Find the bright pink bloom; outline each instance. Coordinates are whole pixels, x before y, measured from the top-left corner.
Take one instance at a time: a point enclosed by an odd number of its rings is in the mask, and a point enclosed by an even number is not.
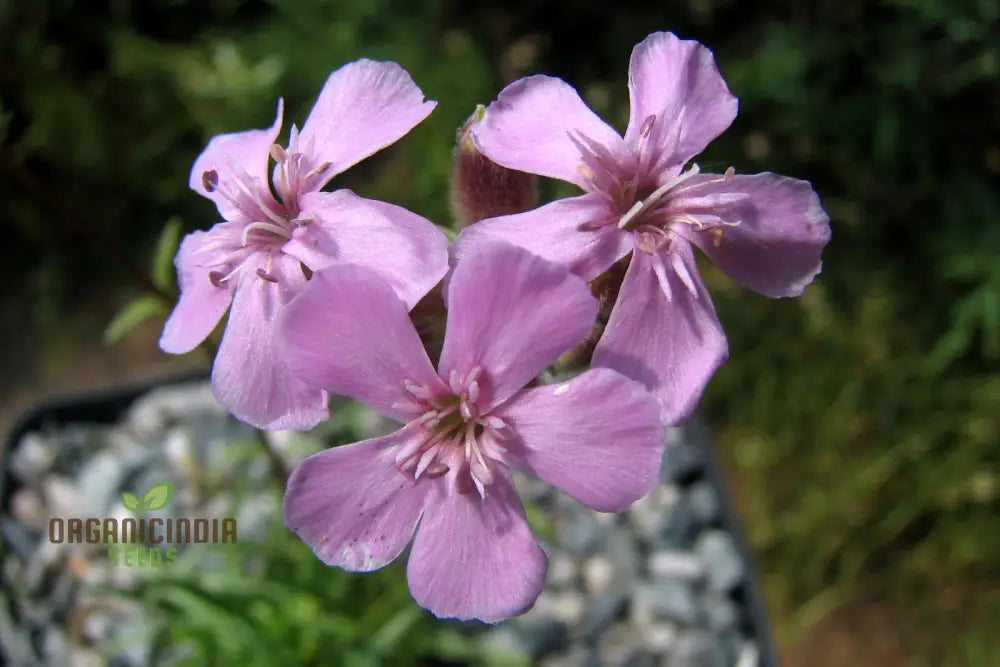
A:
[[[332,177],[406,134],[435,108],[403,69],[393,63],[358,60],[331,73],[300,133],[293,124],[288,148],[274,144],[282,123],[282,103],[271,128],[216,136],[196,160],[190,176],[190,187],[215,203],[224,220],[206,232],[194,232],[184,239],[176,258],[181,297],[164,328],[159,346],[168,353],[185,353],[197,346],[214,328],[231,303],[230,317],[211,373],[215,395],[236,417],[260,428],[310,428],[328,416],[328,394],[289,375],[274,333],[275,317],[286,304],[307,286],[309,274],[337,262],[358,263],[372,268],[389,281],[400,298],[411,308],[447,271],[447,238],[431,222],[403,208],[359,197],[348,190],[319,191]],[[273,181],[268,180],[269,156],[274,159]]]
[[[821,269],[820,253],[830,236],[829,221],[809,183],[768,173],[747,176],[699,174],[697,165],[681,168],[732,123],[738,106],[718,71],[710,51],[695,41],[683,41],[669,33],[654,33],[634,48],[629,66],[630,119],[624,138],[590,111],[573,88],[556,77],[534,76],[516,81],[503,90],[471,133],[481,153],[502,166],[568,181],[581,187],[587,194],[554,202],[528,212],[481,221],[463,231],[455,248],[459,258],[480,238],[502,239],[564,264],[589,281],[629,253],[633,255],[611,317],[593,356],[594,365],[616,369],[652,389],[661,403],[664,423],[681,423],[690,413],[710,377],[727,357],[727,342],[696,267],[691,245],[697,245],[734,280],[769,297],[798,296]]]
[[[416,532],[408,565],[409,588],[417,602],[439,616],[496,622],[527,610],[541,592],[547,559],[531,535],[507,470],[510,466],[542,478],[598,511],[622,511],[657,483],[664,440],[656,402],[642,386],[609,369],[594,369],[560,384],[525,388],[526,384],[590,331],[597,305],[584,282],[561,267],[505,243],[483,243],[458,264],[448,285],[447,331],[437,372],[426,354],[403,304],[379,276],[362,266],[335,266],[315,274],[310,288],[284,310],[278,325],[292,371],[306,383],[355,398],[406,426],[391,435],[331,449],[306,458],[291,475],[284,498],[284,521],[325,563],[353,571],[371,571],[395,560]]]

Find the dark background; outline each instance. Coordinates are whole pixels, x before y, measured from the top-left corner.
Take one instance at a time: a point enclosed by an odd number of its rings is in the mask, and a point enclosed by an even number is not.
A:
[[[622,129],[627,118],[626,70],[631,47],[654,30],[668,30],[709,45],[741,107],[736,123],[697,161],[710,170],[772,171],[812,180],[832,218],[833,234],[818,281],[798,300],[771,301],[736,287],[706,264],[706,277],[730,339],[731,359],[715,377],[702,403],[751,542],[781,651],[789,665],[992,665],[1000,629],[1000,37],[1000,5],[989,0],[614,2],[465,2],[166,0],[98,2],[0,0],[0,195],[2,208],[0,391],[5,419],[53,389],[87,389],[207,359],[167,359],[154,346],[167,307],[152,300],[132,311],[148,318],[110,346],[101,333],[118,310],[156,285],[174,290],[155,264],[156,240],[172,217],[184,232],[212,225],[215,209],[185,187],[190,164],[212,134],[269,125],[278,95],[286,99],[286,119],[301,123],[328,72],[358,56],[395,60],[407,68],[438,109],[403,141],[338,178],[333,185],[406,206],[441,224],[448,224],[447,187],[454,131],[479,103],[488,103],[507,81],[541,71],[570,81],[598,113]]]

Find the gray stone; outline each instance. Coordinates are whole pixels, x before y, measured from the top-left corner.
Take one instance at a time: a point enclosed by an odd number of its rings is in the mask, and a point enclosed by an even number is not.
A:
[[[650,542],[654,548],[688,548],[699,530],[699,523],[691,507],[690,499],[683,494],[675,504],[665,509],[655,523],[651,531]]]
[[[616,565],[610,558],[602,554],[598,554],[584,561],[582,570],[585,589],[591,595],[598,595],[608,592],[615,585],[616,580],[620,581],[622,577],[616,573]]]
[[[691,510],[700,522],[705,525],[712,524],[720,518],[721,512],[721,500],[717,491],[712,484],[706,481],[699,481],[688,489],[687,494]]]
[[[54,442],[38,433],[29,433],[22,438],[18,444],[9,455],[9,468],[19,480],[27,485],[37,482],[51,466],[55,458]]]
[[[736,663],[735,667],[758,667],[760,661],[759,656],[759,649],[755,641],[745,640],[742,645]]]
[[[728,533],[720,530],[712,530],[706,532],[699,537],[695,546],[695,550],[705,566],[707,583],[712,590],[722,593],[732,590],[742,580],[746,573],[746,566],[732,536]]]
[[[568,587],[576,585],[579,568],[577,561],[565,553],[557,552],[550,557],[547,576],[546,585],[553,588]]]
[[[707,626],[714,631],[719,632],[735,628],[740,620],[740,614],[736,605],[730,597],[711,590],[705,590],[702,595],[700,600]]]
[[[667,653],[672,647],[676,639],[678,629],[675,624],[667,621],[663,621],[654,623],[643,629],[644,643],[647,649],[652,652],[661,655]]]
[[[126,474],[122,457],[109,451],[103,451],[94,454],[83,466],[75,481],[84,506],[79,510],[88,516],[100,517],[105,515],[112,505],[120,503],[120,488]]]
[[[687,551],[672,549],[666,549],[651,553],[647,558],[647,571],[652,579],[678,579],[686,581],[696,581],[704,575],[704,566],[697,556]]]
[[[588,639],[596,637],[607,629],[614,621],[620,617],[626,608],[628,599],[625,593],[618,591],[589,598],[580,627],[582,636]]]
[[[526,616],[520,619],[516,627],[520,644],[529,655],[536,658],[561,650],[567,645],[568,637],[568,629],[566,624],[560,621],[536,616]]]
[[[705,464],[705,457],[703,452],[695,445],[687,441],[684,441],[669,445],[665,448],[661,470],[664,478],[675,483],[681,483],[689,481],[700,473]]]
[[[600,544],[602,536],[600,528],[590,512],[580,511],[561,528],[559,540],[559,546],[567,552],[575,556],[584,557],[594,554]]]
[[[724,651],[709,633],[699,630],[687,630],[678,634],[673,647],[669,653],[664,664],[668,667],[730,667]]]
[[[633,591],[633,615],[638,618],[661,619],[667,619],[686,624],[694,624],[699,620],[700,612],[694,591],[689,584],[679,581],[659,581],[661,582],[639,584]]]

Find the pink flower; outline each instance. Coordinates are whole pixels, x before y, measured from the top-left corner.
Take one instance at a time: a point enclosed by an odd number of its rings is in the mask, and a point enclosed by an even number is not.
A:
[[[293,124],[287,149],[274,143],[282,123],[282,103],[271,128],[215,136],[194,163],[189,186],[215,203],[224,220],[206,232],[193,232],[183,240],[175,261],[182,296],[164,327],[159,346],[168,353],[185,353],[194,348],[211,332],[231,304],[230,316],[212,371],[214,395],[238,418],[260,428],[310,428],[328,416],[328,394],[289,375],[274,331],[275,317],[289,301],[306,287],[311,273],[335,263],[347,262],[369,266],[387,279],[401,299],[411,308],[447,271],[447,239],[431,222],[398,206],[362,198],[347,190],[319,191],[335,175],[403,136],[431,112],[436,102],[427,102],[406,71],[396,64],[361,60],[345,65],[330,75],[300,133]],[[273,181],[274,197],[269,186],[268,157],[274,158]]]
[[[820,253],[830,236],[829,221],[809,183],[768,173],[750,176],[700,174],[697,165],[681,168],[732,123],[738,107],[718,71],[710,51],[695,41],[683,41],[669,33],[654,33],[634,48],[629,67],[630,118],[624,138],[595,115],[568,84],[557,78],[534,76],[516,81],[504,89],[472,133],[479,151],[502,166],[569,181],[586,191],[580,196],[558,200],[534,210],[480,222],[463,231],[455,248],[459,258],[481,238],[503,239],[565,265],[589,281],[631,252],[631,260],[609,321],[592,359],[594,364],[617,370],[649,387],[660,401],[664,423],[678,423],[688,417],[711,375],[727,357],[727,342],[695,264],[691,245],[696,245],[736,281],[769,297],[798,296],[821,270]]]
[[[455,268],[448,286],[447,330],[437,372],[427,357],[403,303],[379,276],[365,267],[338,265],[316,274],[309,289],[282,312],[279,327],[291,370],[310,385],[353,397],[406,425],[391,435],[323,451],[304,460],[291,475],[284,498],[284,521],[325,563],[353,571],[371,571],[394,561],[413,536],[407,574],[412,596],[437,616],[497,622],[528,609],[540,593],[547,560],[530,533],[508,471],[509,465],[542,478],[599,511],[621,511],[656,485],[664,441],[656,402],[641,385],[609,369],[594,369],[561,384],[524,388],[536,375],[589,332],[597,305],[584,282],[563,268],[507,244],[486,243],[473,249]]]

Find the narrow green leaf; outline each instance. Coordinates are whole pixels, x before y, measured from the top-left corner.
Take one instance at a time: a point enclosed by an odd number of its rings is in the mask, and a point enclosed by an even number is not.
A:
[[[173,259],[179,246],[181,229],[181,219],[175,216],[169,219],[165,224],[157,240],[154,251],[151,272],[152,282],[161,289],[170,290],[174,283],[174,268]]]
[[[103,337],[106,344],[112,344],[117,342],[143,322],[148,319],[164,312],[164,306],[159,299],[150,295],[144,295],[132,300],[119,311],[105,329]]]
[[[143,498],[143,505],[146,510],[156,510],[161,509],[166,506],[169,501],[172,494],[172,483],[166,482],[162,482],[154,485],[147,490]]]
[[[121,498],[122,498],[122,502],[125,508],[130,510],[134,510],[138,509],[139,505],[139,501],[136,495],[130,492],[123,492]]]

